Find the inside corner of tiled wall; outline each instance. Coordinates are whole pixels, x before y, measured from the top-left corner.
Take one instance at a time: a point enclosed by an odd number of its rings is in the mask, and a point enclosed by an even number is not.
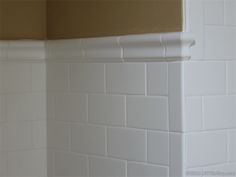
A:
[[[235,12],[236,4],[234,0],[201,1],[195,0],[188,0],[190,32],[196,36],[196,44],[192,50],[192,59],[188,61],[168,62],[125,62],[121,63],[101,62],[82,62],[83,52],[76,52],[77,61],[71,60],[61,60],[73,52],[72,46],[80,46],[78,40],[73,41],[58,41],[50,50],[49,57],[54,56],[54,60],[44,60],[45,52],[42,48],[42,42],[38,45],[30,43],[31,50],[26,53],[21,53],[13,48],[28,46],[13,41],[3,48],[0,44],[0,108],[0,177],[85,177],[183,177],[204,176],[208,173],[220,176],[236,176],[236,56],[235,50],[236,32],[235,27],[236,16]],[[34,46],[39,50],[33,50]]]

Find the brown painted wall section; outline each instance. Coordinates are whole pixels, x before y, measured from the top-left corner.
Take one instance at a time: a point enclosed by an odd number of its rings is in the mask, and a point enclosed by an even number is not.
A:
[[[118,35],[135,34],[182,31],[182,0],[46,0],[32,0],[0,0],[0,39],[59,39],[70,38],[93,37]]]
[[[0,39],[8,39],[6,40],[13,39],[45,39],[46,37],[46,0],[0,0]]]

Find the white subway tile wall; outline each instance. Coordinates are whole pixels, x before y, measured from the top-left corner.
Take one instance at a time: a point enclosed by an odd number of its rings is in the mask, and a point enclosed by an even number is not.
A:
[[[140,163],[134,163],[130,162],[129,164],[128,162],[128,171],[127,176],[130,177],[154,177],[152,176],[159,177],[167,177],[169,176],[168,169],[167,167],[151,165],[148,165]]]
[[[144,63],[140,63],[118,64],[114,63],[116,64],[107,64],[106,67],[106,80],[107,92],[113,94],[145,94],[146,90],[145,81],[146,83],[145,72],[145,65]]]
[[[125,108],[125,96],[105,95],[89,95],[88,102],[88,121],[89,123],[98,124],[109,125],[120,126],[124,126],[126,122],[125,117],[126,117]]]
[[[48,173],[57,176],[88,176],[113,177],[140,176],[152,176],[169,177],[169,128],[168,77],[168,62],[163,62],[150,64],[142,63],[98,63],[60,62],[54,60],[49,62],[47,69],[51,69],[47,78],[48,86],[47,108],[48,114],[47,135],[50,154],[48,160],[54,167],[48,167]],[[64,157],[66,162],[57,162],[62,160]],[[77,170],[75,164],[80,165]],[[175,85],[170,89],[175,90]],[[56,82],[50,86],[50,83]],[[180,77],[172,75],[176,78]]]
[[[153,129],[159,130],[168,131],[168,99],[165,97],[161,97],[133,96],[128,96],[127,99],[127,125],[130,127],[142,128]]]
[[[0,92],[0,176],[3,177],[17,176],[21,177],[25,176],[38,177],[47,177],[47,135],[46,90],[46,65],[43,59],[45,58],[45,53],[44,42],[36,41],[19,42],[15,41],[2,41],[0,42],[5,45],[4,51],[1,47],[0,64],[0,83],[1,87]]]
[[[121,177],[126,176],[126,162],[125,160],[121,160],[109,158],[97,157],[89,157],[89,175],[92,177]]]
[[[148,131],[148,145],[147,154],[148,162],[155,164],[164,165],[168,166],[169,164],[169,133],[167,132],[154,132],[150,131],[149,133]]]
[[[208,171],[222,173],[218,176],[228,176],[226,175],[236,176],[235,147],[236,113],[236,96],[235,92],[236,76],[236,51],[236,0],[187,0],[188,12],[188,20],[189,30],[195,34],[196,38],[196,46],[193,47],[193,56],[192,60],[184,62],[185,115],[185,135],[186,139],[185,146],[186,151],[185,154],[187,160],[186,167],[187,172],[195,171],[204,173]],[[205,177],[208,175],[201,175]],[[205,13],[199,13],[203,11]]]
[[[187,154],[187,167],[192,167],[208,165],[212,165],[227,162],[227,132],[222,131],[219,131],[215,132],[210,132],[196,133],[192,133],[188,134],[186,138],[187,144],[186,150]]]
[[[162,35],[153,35],[142,50],[136,43],[148,39],[140,36],[123,38],[116,37],[108,38],[103,42],[99,39],[83,40],[70,40],[48,41],[47,46],[47,53],[42,52],[43,44],[34,42],[22,43],[10,41],[0,43],[0,168],[0,177],[22,176],[27,177],[120,177],[186,177],[185,172],[197,171],[201,172],[209,170],[224,172],[231,172],[235,176],[236,159],[235,155],[236,129],[236,76],[236,25],[236,4],[234,0],[186,0],[188,30],[195,35],[197,44],[192,51],[192,60],[188,61],[148,63],[142,62],[127,62],[137,56],[138,60],[143,56],[150,58],[157,57],[165,57],[168,46],[163,46]],[[122,63],[102,63],[103,56],[105,62],[109,56],[112,62],[127,61]],[[108,46],[109,51],[104,51],[104,46]],[[16,48],[27,49],[22,52]],[[118,45],[123,44],[123,51]],[[97,57],[100,63],[94,62]],[[101,44],[101,48],[97,48],[97,44]],[[46,57],[47,61],[42,61]]]
[[[55,176],[63,176],[68,177],[66,176],[82,177],[87,176],[87,167],[86,167],[88,162],[87,157],[78,155],[79,154],[75,154],[68,152],[55,152],[55,160],[54,164],[55,172],[54,171]]]

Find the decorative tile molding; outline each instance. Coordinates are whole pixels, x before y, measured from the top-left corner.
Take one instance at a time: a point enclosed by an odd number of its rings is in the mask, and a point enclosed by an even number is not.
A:
[[[126,61],[138,61],[136,60],[142,61],[160,59],[164,59],[165,57],[165,48],[162,43],[162,35],[160,34],[149,34],[145,35],[135,35],[125,36],[120,38],[120,44],[123,50],[123,59]]]
[[[148,62],[167,61],[186,60],[190,58],[190,47],[195,44],[193,36],[188,33],[165,33],[161,34],[153,34],[135,35],[111,37],[80,39],[54,40],[44,42],[42,41],[2,41],[0,44],[0,56],[1,60],[14,61],[26,61],[30,60],[37,61],[46,59],[50,61],[64,61],[87,62]]]
[[[82,41],[79,39],[66,39],[64,40],[50,40],[46,41],[46,58],[52,60],[64,60],[68,61],[69,60],[73,60],[82,61],[84,57],[84,52],[82,48]]]
[[[86,39],[82,40],[82,44],[85,56],[84,54],[85,63],[86,61],[91,62],[98,62],[96,61],[103,62],[122,62],[122,49],[120,46],[119,41],[119,37],[107,37],[103,38],[96,38]]]
[[[41,41],[34,41],[20,40],[18,41],[0,41],[0,60],[5,61],[38,61],[45,60],[45,42]]]
[[[162,33],[157,34],[131,35],[126,36],[110,37],[96,38],[82,39],[50,41],[47,42],[47,58],[49,61],[52,60],[68,61],[69,60],[83,62],[147,62],[164,61],[168,61],[185,60],[191,57],[190,53],[190,49],[195,43],[194,37],[188,33]]]

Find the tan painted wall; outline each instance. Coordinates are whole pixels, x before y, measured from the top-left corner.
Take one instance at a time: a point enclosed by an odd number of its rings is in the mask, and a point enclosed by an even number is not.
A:
[[[182,15],[181,4],[182,0],[63,0],[48,0],[48,20],[47,24],[48,34],[48,38],[52,39],[63,38],[70,38],[106,36],[131,34],[148,33],[180,31],[182,31]]]
[[[0,0],[0,39],[45,39],[46,37],[46,0]]]
[[[182,15],[181,4],[182,0],[48,0],[46,8],[46,0],[0,0],[0,39],[44,39],[47,37],[50,39],[90,37],[106,36],[132,34],[165,32],[180,31],[182,30]]]

